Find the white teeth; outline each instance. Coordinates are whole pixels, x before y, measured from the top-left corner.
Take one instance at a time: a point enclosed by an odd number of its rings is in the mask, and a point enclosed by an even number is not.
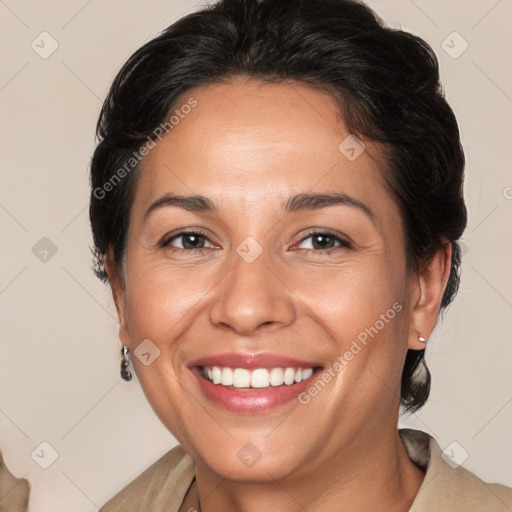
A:
[[[251,376],[251,387],[256,388],[261,388],[268,387],[270,381],[269,372],[265,369],[257,369],[252,371]]]
[[[237,388],[266,388],[273,386],[290,385],[301,382],[309,378],[313,375],[313,368],[308,368],[304,369],[291,367],[283,368],[277,367],[270,369],[261,368],[250,370],[243,368],[215,367],[204,367],[204,374],[214,384],[220,384],[226,386],[233,386]]]
[[[284,382],[286,385],[290,385],[294,383],[295,379],[295,370],[292,368],[286,368],[285,372],[284,373]]]
[[[273,386],[279,386],[283,384],[284,380],[284,374],[282,368],[273,368],[270,372],[270,384]]]
[[[222,370],[221,377],[221,384],[226,386],[233,385],[233,372],[231,368],[225,368]]]
[[[307,368],[309,369],[304,369],[302,372],[302,380],[305,380],[309,378],[313,373],[313,369],[311,368]]]
[[[243,368],[235,368],[233,371],[233,385],[236,388],[247,388],[251,387],[251,372]]]
[[[219,384],[221,381],[221,377],[222,373],[220,368],[218,367],[213,367],[212,372],[212,379],[214,384]]]

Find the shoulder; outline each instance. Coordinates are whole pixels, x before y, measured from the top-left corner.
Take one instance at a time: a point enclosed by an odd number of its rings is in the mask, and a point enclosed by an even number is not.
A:
[[[401,429],[400,435],[408,452],[410,457],[417,465],[426,467],[426,473],[424,481],[409,512],[436,512],[440,510],[448,512],[510,512],[512,508],[512,489],[500,484],[485,482],[469,471],[451,460],[449,454],[444,455],[439,445],[434,438],[423,432],[409,429]]]
[[[28,480],[14,477],[5,464],[3,458],[2,452],[0,450],[0,511],[7,510],[23,512],[27,510],[29,498],[30,488]]]
[[[192,458],[186,453],[181,445],[176,445],[119,492],[101,508],[99,512],[135,512],[141,510],[150,510],[154,512],[172,512],[178,510],[188,489],[194,478],[194,463]]]

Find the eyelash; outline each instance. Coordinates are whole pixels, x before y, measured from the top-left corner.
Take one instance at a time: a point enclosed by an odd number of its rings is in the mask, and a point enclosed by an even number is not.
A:
[[[324,254],[330,254],[331,251],[338,249],[352,249],[353,247],[352,243],[345,239],[328,230],[321,230],[317,229],[311,231],[295,245],[299,245],[309,238],[315,235],[322,235],[330,238],[339,243],[338,247],[333,247],[325,249],[301,249],[309,253]],[[174,240],[189,235],[193,235],[203,237],[209,241],[208,237],[203,233],[199,231],[183,231],[164,240],[161,244],[162,247],[166,247],[174,251],[193,251],[199,254],[202,254],[210,248],[206,248],[190,249],[173,247],[169,244]]]
[[[333,231],[318,229],[314,229],[307,233],[307,235],[301,239],[297,245],[303,243],[307,239],[314,236],[322,235],[330,238],[339,243],[339,245],[331,248],[323,249],[301,249],[310,253],[330,254],[331,251],[339,249],[352,249],[353,247],[352,243],[348,241],[348,240],[337,235]]]
[[[165,239],[160,246],[168,248],[173,251],[193,251],[199,254],[202,254],[210,248],[187,249],[185,248],[179,248],[170,246],[170,244],[173,240],[178,239],[184,237],[188,235],[194,235],[203,237],[208,241],[208,237],[203,233],[199,231],[184,231]]]

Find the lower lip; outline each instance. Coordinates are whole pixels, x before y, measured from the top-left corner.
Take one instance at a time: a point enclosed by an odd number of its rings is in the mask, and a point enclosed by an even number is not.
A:
[[[311,386],[312,382],[320,375],[321,371],[315,371],[311,377],[301,382],[288,385],[284,385],[260,389],[255,388],[239,390],[220,385],[216,385],[205,379],[200,375],[200,371],[198,367],[191,368],[192,372],[198,380],[200,387],[207,398],[218,405],[228,410],[239,413],[248,413],[252,414],[257,413],[267,412],[296,399],[298,400],[299,395]]]

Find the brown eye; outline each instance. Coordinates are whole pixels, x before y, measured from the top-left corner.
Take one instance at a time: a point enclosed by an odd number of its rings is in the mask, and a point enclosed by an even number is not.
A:
[[[166,241],[161,245],[166,246],[170,246],[177,249],[188,250],[194,250],[203,249],[207,247],[205,244],[206,242],[210,243],[204,234],[196,232],[182,232],[178,234],[173,236]],[[173,242],[179,241],[177,247]]]
[[[327,232],[311,232],[309,235],[302,239],[299,245],[304,244],[307,240],[307,246],[302,248],[309,251],[321,252],[323,250],[327,250],[340,248],[350,248],[351,244],[333,233]]]

